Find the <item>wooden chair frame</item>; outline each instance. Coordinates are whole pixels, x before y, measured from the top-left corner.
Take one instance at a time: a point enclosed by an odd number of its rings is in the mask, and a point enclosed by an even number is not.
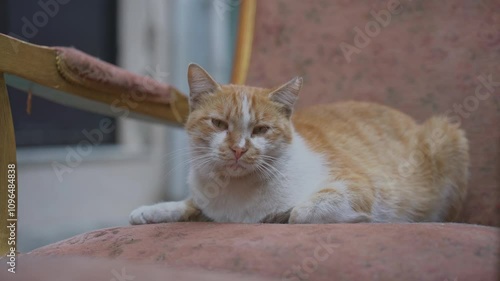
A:
[[[0,206],[4,206],[0,210],[0,257],[9,253],[12,246],[7,243],[11,233],[6,226],[12,222],[17,224],[18,184],[16,179],[14,195],[16,203],[15,216],[9,216],[7,204],[9,197],[7,176],[8,178],[8,164],[15,164],[17,173],[16,147],[12,115],[6,86],[9,85],[61,104],[111,116],[119,116],[109,108],[123,93],[112,88],[100,87],[83,82],[75,83],[70,81],[61,75],[57,68],[58,53],[56,49],[32,44],[15,39],[6,35],[0,34]],[[241,84],[245,82],[250,61],[254,28],[256,5],[256,0],[243,0],[240,5],[239,25],[231,81],[235,84]],[[172,93],[172,106],[152,101],[145,101],[138,106],[130,109],[130,117],[162,122],[181,127],[189,112],[187,97],[174,89]]]

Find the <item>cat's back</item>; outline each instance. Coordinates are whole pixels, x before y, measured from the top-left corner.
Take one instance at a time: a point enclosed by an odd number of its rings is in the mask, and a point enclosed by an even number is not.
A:
[[[352,146],[371,147],[381,145],[387,146],[394,142],[394,144],[409,142],[412,131],[416,129],[417,125],[413,119],[404,113],[380,104],[364,102],[347,101],[343,102],[313,106],[298,111],[294,114],[293,121],[294,126],[297,132],[309,142],[313,147],[321,150],[322,146],[325,150],[330,144],[335,143],[335,147]]]
[[[341,102],[310,107],[296,112],[293,121],[297,133],[305,139],[311,149],[324,156],[330,164],[331,172],[338,178],[353,178],[352,173],[366,175],[371,183],[372,188],[365,186],[362,192],[372,198],[374,221],[454,221],[458,216],[465,197],[468,174],[468,146],[464,131],[455,124],[450,123],[446,117],[432,117],[419,126],[409,115],[379,104],[360,102]],[[375,198],[392,198],[385,200]]]
[[[294,118],[298,120],[305,120],[313,116],[321,118],[321,116],[328,117],[326,116],[336,115],[339,117],[357,116],[361,117],[376,116],[381,116],[385,114],[398,115],[405,116],[410,119],[408,116],[392,108],[378,103],[355,101],[343,101],[339,102],[315,105],[300,109],[294,114]]]

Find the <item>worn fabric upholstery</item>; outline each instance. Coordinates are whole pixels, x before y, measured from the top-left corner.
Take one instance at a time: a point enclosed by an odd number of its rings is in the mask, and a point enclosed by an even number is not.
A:
[[[69,83],[84,84],[98,88],[109,88],[115,91],[120,91],[126,94],[138,96],[145,100],[165,104],[170,104],[173,98],[171,92],[176,90],[171,86],[157,81],[149,77],[135,74],[86,54],[74,48],[62,47],[53,47],[57,52],[57,59],[56,63],[59,72]]]
[[[455,122],[460,122],[470,140],[471,172],[468,197],[463,216],[464,222],[500,226],[500,187],[499,183],[500,169],[500,1],[480,1],[382,0],[378,1],[310,0],[259,0],[257,4],[257,12],[252,55],[247,84],[269,87],[278,85],[297,75],[303,76],[305,83],[298,103],[299,107],[328,102],[347,100],[374,101],[400,109],[420,121],[437,114],[446,114]]]
[[[136,280],[143,281],[231,281],[276,281],[280,279],[268,279],[256,274],[252,275],[246,274],[229,274],[205,270],[180,270],[177,268],[170,268],[163,265],[150,265],[134,261],[119,261],[107,259],[99,259],[80,257],[33,257],[21,256],[18,260],[18,268],[14,274],[5,270],[0,271],[0,280],[17,281],[90,281],[98,280],[108,281],[132,281]]]
[[[497,280],[498,248],[500,229],[491,227],[460,224],[340,224],[318,225],[247,224],[185,223],[172,223],[107,229],[86,233],[28,253],[27,257],[67,257],[76,255],[95,258],[104,258],[162,265],[180,270],[209,270],[215,272],[226,272],[274,278],[281,280],[429,280]]]

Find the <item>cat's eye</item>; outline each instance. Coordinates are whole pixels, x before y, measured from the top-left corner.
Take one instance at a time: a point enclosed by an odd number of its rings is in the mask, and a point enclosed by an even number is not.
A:
[[[228,128],[228,124],[225,122],[221,120],[217,119],[212,119],[211,121],[214,126],[219,129],[223,130],[227,130]]]
[[[261,135],[266,133],[269,129],[269,127],[267,126],[258,126],[254,128],[252,132],[252,135]]]

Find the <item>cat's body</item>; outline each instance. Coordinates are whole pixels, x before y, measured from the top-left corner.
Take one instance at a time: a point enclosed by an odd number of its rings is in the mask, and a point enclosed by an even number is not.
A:
[[[455,221],[465,198],[468,168],[468,144],[463,132],[444,118],[434,117],[420,125],[401,112],[376,104],[356,102],[348,102],[312,107],[292,114],[292,108],[301,85],[301,79],[293,80],[279,88],[271,90],[233,85],[220,86],[198,66],[190,66],[191,102],[192,112],[186,126],[190,139],[192,164],[189,175],[190,198],[181,202],[169,202],[140,208],[131,213],[131,223],[136,224],[208,219],[218,222],[239,222],[246,223],[269,222],[309,223]]]

